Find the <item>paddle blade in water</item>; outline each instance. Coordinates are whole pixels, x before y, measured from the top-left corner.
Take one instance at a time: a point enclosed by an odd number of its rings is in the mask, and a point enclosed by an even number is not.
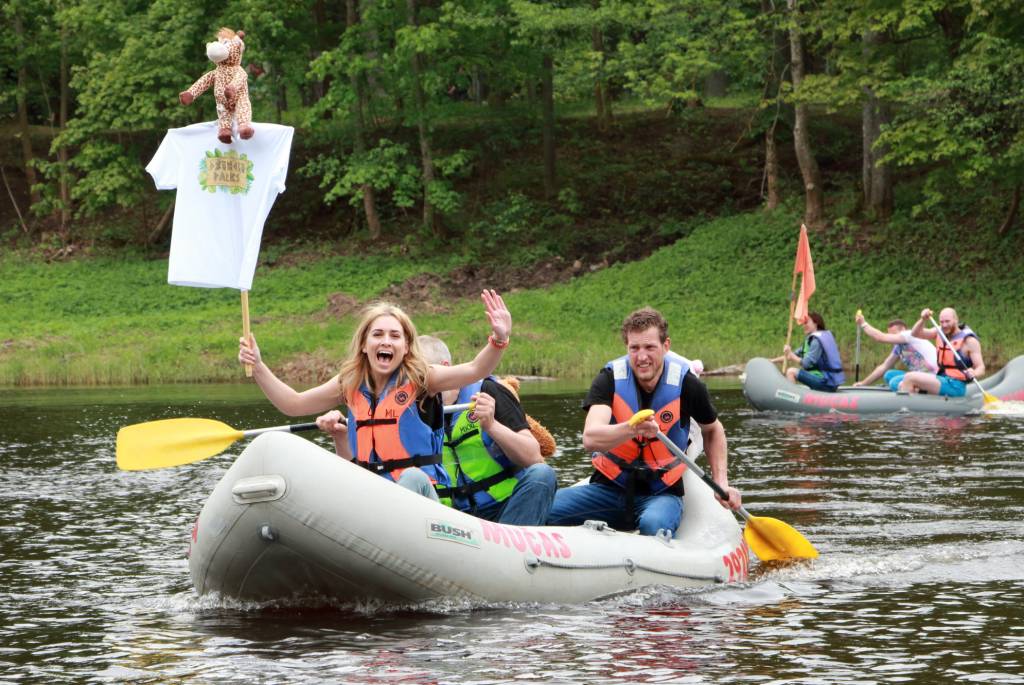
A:
[[[209,419],[179,418],[137,424],[120,429],[117,435],[116,455],[118,467],[124,470],[138,470],[163,468],[191,463],[218,454],[244,435],[242,431],[234,429],[221,422]]]
[[[988,415],[1024,416],[1024,401],[1004,401],[1000,400],[994,403],[986,403],[983,407],[983,412]]]
[[[811,543],[800,533],[784,522],[774,518],[751,516],[747,521],[744,531],[744,538],[750,548],[761,561],[768,561],[795,558],[816,558],[818,553]]]

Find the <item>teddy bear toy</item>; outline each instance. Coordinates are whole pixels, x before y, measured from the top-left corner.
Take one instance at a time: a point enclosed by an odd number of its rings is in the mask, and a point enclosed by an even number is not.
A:
[[[187,90],[179,93],[179,101],[184,105],[189,105],[212,85],[215,99],[218,118],[218,139],[225,144],[232,143],[232,119],[236,121],[239,138],[250,139],[255,134],[251,124],[252,111],[248,93],[247,73],[241,65],[241,60],[245,47],[242,39],[245,35],[243,31],[236,32],[228,28],[221,28],[217,34],[217,40],[206,45],[207,57],[217,65],[215,69],[204,74]]]

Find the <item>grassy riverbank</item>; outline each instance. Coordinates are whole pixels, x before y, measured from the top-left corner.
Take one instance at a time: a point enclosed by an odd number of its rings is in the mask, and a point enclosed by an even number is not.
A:
[[[692,224],[689,235],[639,261],[622,263],[546,287],[505,293],[515,321],[514,339],[501,371],[583,379],[621,350],[616,329],[626,311],[650,303],[669,317],[674,350],[704,360],[709,368],[745,362],[751,356],[776,354],[785,337],[792,263],[800,214],[786,208],[772,213],[757,211]],[[0,385],[89,385],[242,380],[234,358],[241,325],[237,291],[166,286],[166,260],[139,257],[95,258],[48,263],[30,257],[5,256],[0,264]],[[849,231],[839,222],[811,239],[819,290],[811,301],[835,331],[848,366],[852,366],[854,341],[853,313],[859,306],[876,325],[896,315],[912,320],[923,306],[954,306],[982,337],[989,365],[998,366],[1024,350],[1024,291],[1018,283],[1023,261],[1014,236],[978,238],[970,252],[930,240],[948,227],[896,218],[886,229]],[[460,265],[456,259],[428,259],[381,255],[282,255],[268,248],[250,296],[254,330],[270,365],[298,383],[310,383],[331,373],[344,353],[360,305],[387,292],[407,303],[421,332],[438,334],[448,340],[457,358],[467,358],[484,343],[488,328],[476,292],[444,299],[428,283]],[[887,354],[884,346],[864,341],[861,368],[872,366]],[[413,296],[403,296],[412,281],[419,285]]]

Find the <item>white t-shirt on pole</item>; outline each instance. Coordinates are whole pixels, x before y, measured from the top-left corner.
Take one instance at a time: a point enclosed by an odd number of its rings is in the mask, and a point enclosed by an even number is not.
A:
[[[275,124],[253,123],[255,134],[250,140],[236,140],[229,146],[216,139],[218,124],[214,121],[169,130],[146,170],[153,178],[158,190],[177,189],[168,270],[169,284],[202,287],[229,287],[245,290],[251,289],[264,223],[278,194],[284,191],[294,128]]]

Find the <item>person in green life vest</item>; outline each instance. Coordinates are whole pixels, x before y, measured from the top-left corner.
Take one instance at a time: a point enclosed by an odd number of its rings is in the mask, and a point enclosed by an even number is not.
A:
[[[806,337],[802,347],[794,351],[787,344],[784,348],[784,357],[799,363],[799,367],[787,369],[786,376],[791,382],[804,384],[814,390],[834,393],[845,380],[837,344],[833,335],[827,328],[821,313],[810,311],[802,323]],[[776,361],[782,361],[781,356]]]
[[[557,488],[557,480],[553,468],[545,463],[540,444],[514,390],[490,376],[459,390],[446,391],[442,395],[445,405],[475,402],[474,410],[445,416],[445,435],[443,463],[451,482],[450,486],[437,488],[442,502],[483,519],[511,525],[544,525]],[[445,343],[437,337],[423,335],[417,340],[427,362],[447,366],[451,364],[451,354]],[[534,430],[545,430],[534,423]]]

